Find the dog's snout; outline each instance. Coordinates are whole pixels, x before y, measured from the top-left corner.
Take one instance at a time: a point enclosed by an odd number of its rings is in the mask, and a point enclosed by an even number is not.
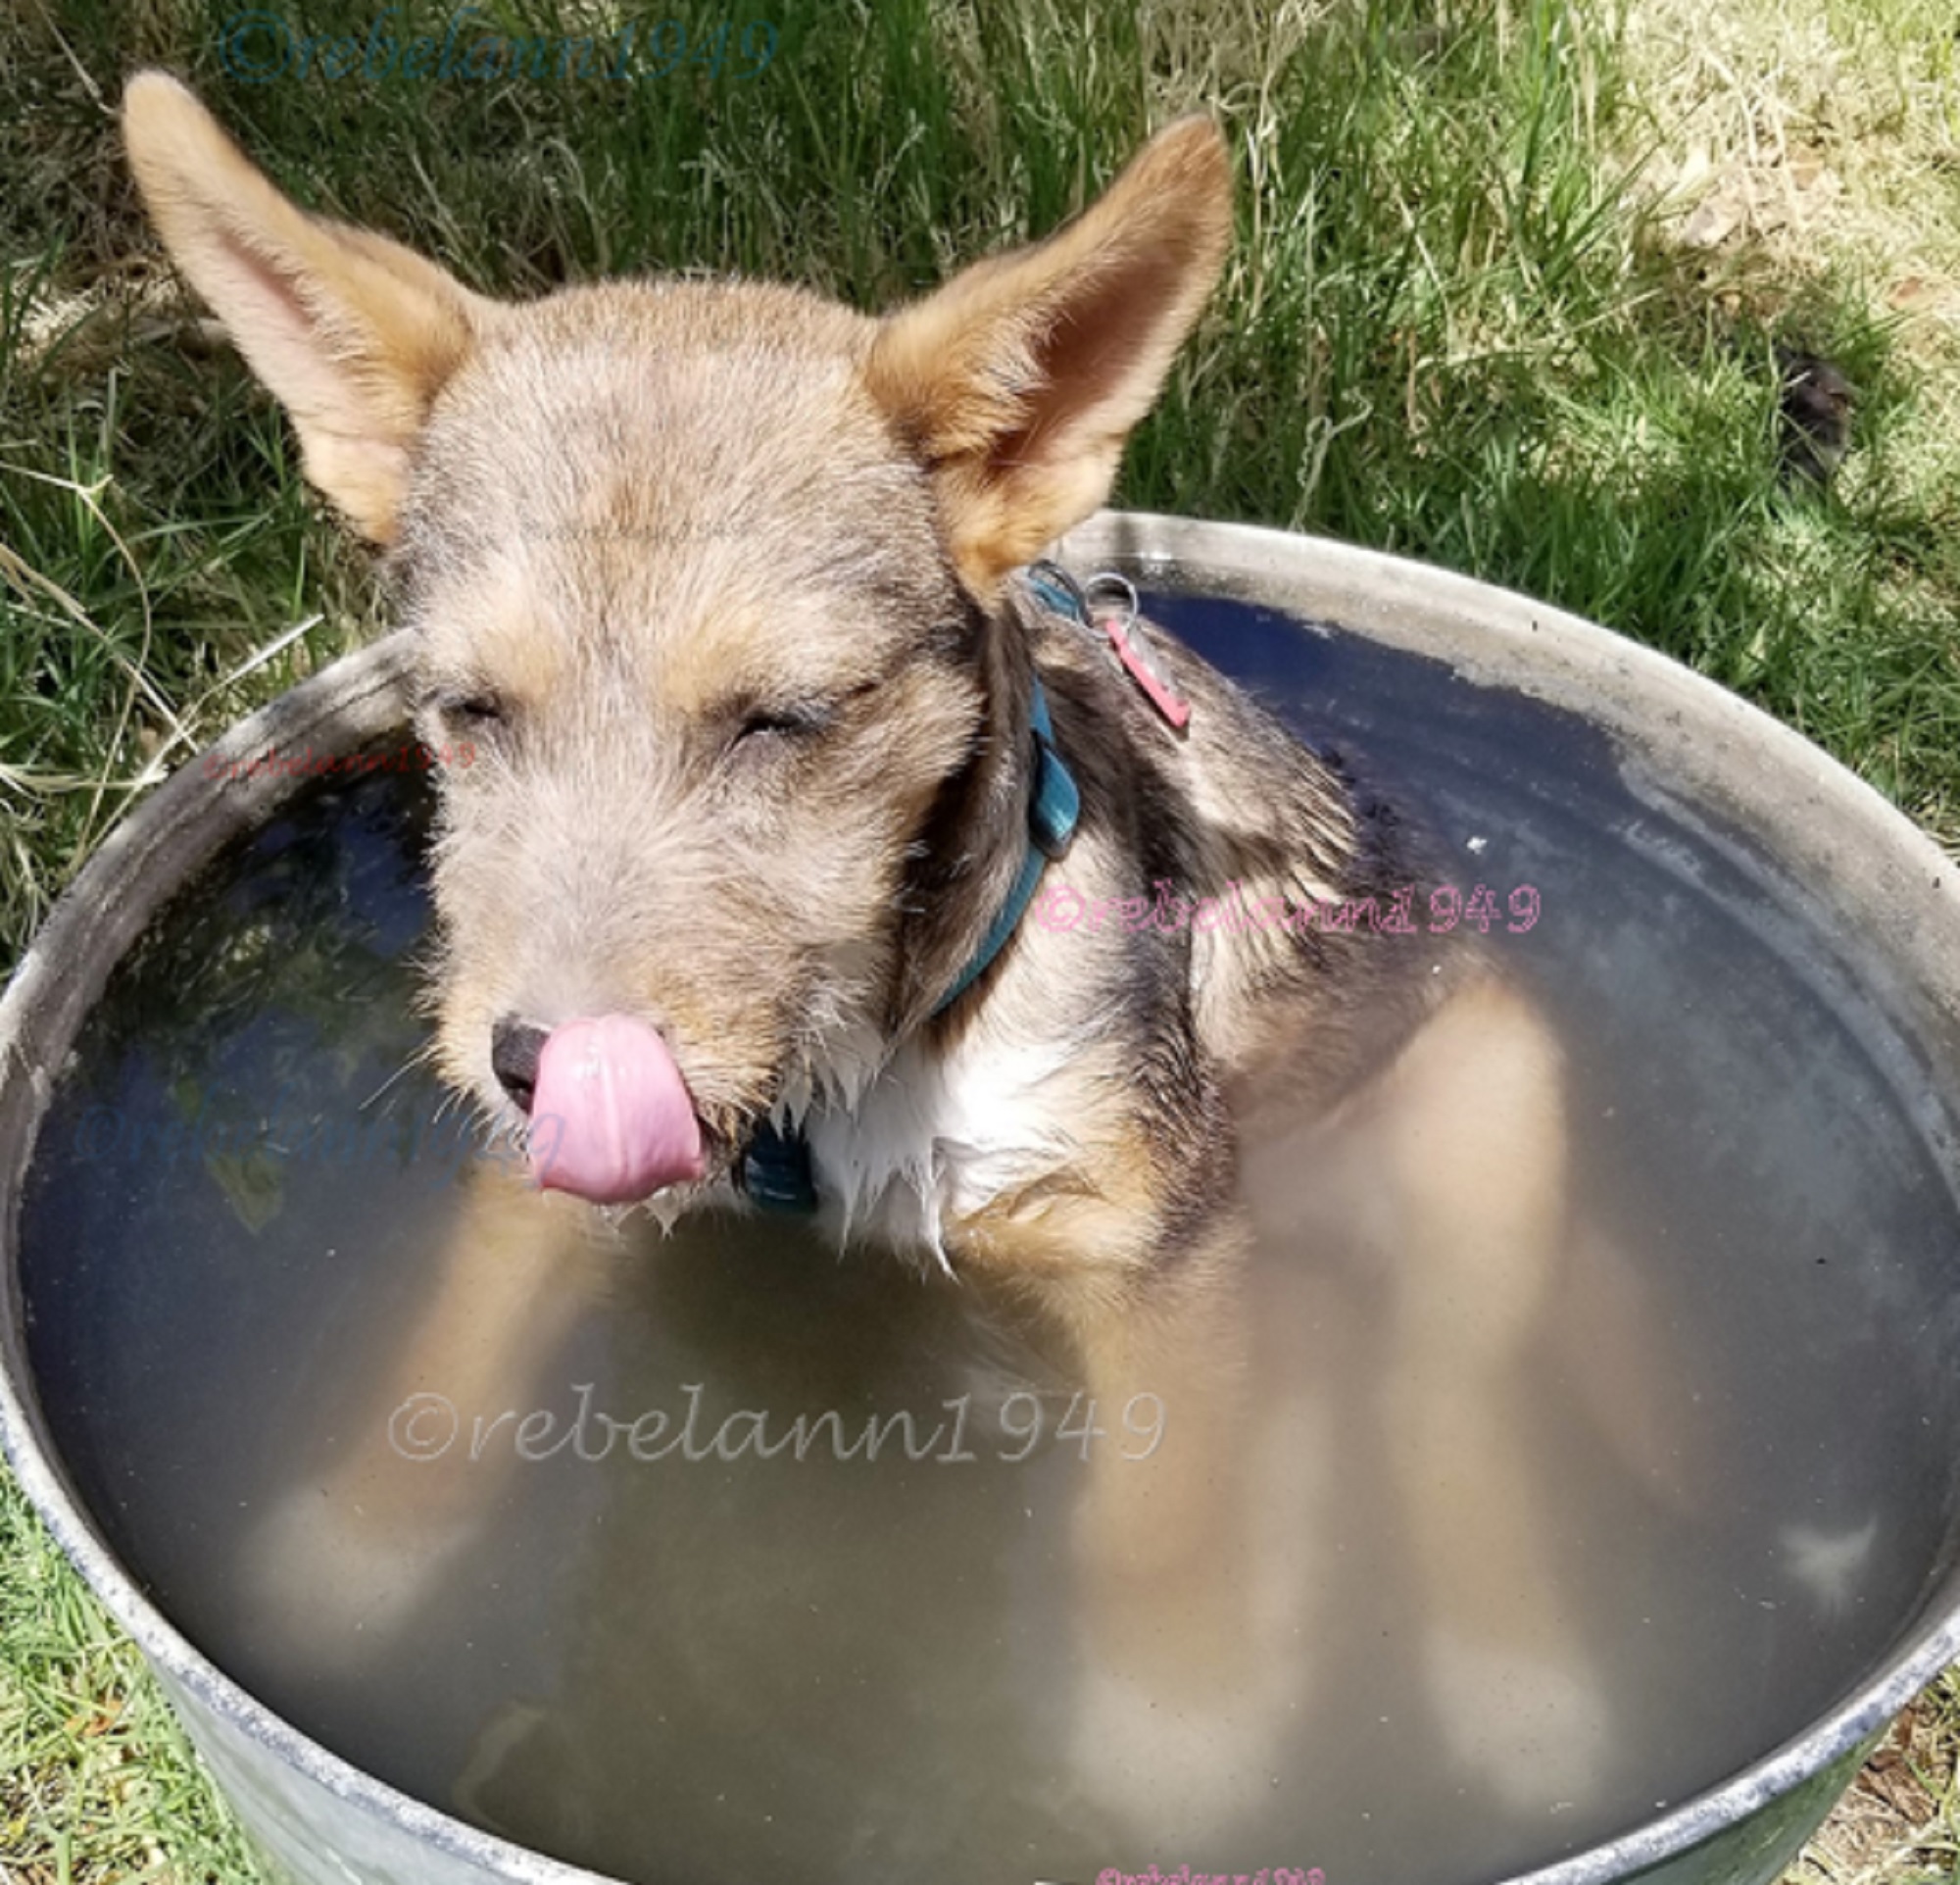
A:
[[[496,1019],[492,1029],[491,1060],[494,1075],[514,1104],[528,1115],[532,1103],[542,1050],[547,1038],[547,1030],[511,1015]]]

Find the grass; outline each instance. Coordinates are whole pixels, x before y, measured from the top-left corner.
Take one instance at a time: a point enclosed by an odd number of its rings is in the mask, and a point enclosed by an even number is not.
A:
[[[30,1513],[23,1494],[9,1479],[0,1488],[0,1641],[7,1645],[0,1682],[0,1876],[24,1885],[67,1885],[70,1880],[207,1880],[232,1885],[258,1876],[242,1840],[136,1652],[107,1618]]]
[[[0,957],[11,961],[61,885],[128,803],[223,724],[386,621],[369,567],[303,488],[289,432],[161,266],[116,154],[113,106],[128,70],[162,62],[194,82],[279,181],[313,206],[431,248],[479,287],[523,296],[601,272],[706,268],[794,277],[870,308],[892,305],[962,259],[1066,217],[1164,117],[1202,105],[1226,122],[1242,160],[1241,239],[1225,289],[1129,454],[1120,498],[1131,505],[1304,528],[1420,556],[1539,594],[1681,658],[1809,734],[1960,852],[1960,91],[1950,0],[1168,0],[1085,14],[1056,0],[795,0],[660,9],[699,25],[768,18],[780,35],[769,69],[746,80],[697,68],[643,81],[236,80],[219,50],[233,0],[24,0],[0,33]],[[247,1878],[248,1864],[147,1681],[8,1488],[0,1504],[0,1873],[23,1882]],[[1960,1690],[1935,1689],[1794,1874],[1805,1885],[1954,1880]],[[1853,449],[1828,491],[1779,474],[1777,342],[1828,357],[1859,387]],[[480,4],[486,27],[611,33],[629,16],[605,0]],[[306,32],[367,31],[372,0],[311,0],[294,21]]]

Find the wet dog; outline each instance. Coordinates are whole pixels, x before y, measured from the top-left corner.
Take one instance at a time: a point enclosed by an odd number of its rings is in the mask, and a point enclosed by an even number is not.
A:
[[[1284,1545],[1314,1522],[1312,1449],[1298,1444],[1268,1476],[1250,1444],[1247,1169],[1330,1245],[1390,1254],[1384,1452],[1432,1598],[1424,1656],[1436,1714],[1469,1776],[1519,1800],[1588,1788],[1611,1735],[1546,1548],[1542,1498],[1518,1459],[1515,1369],[1544,1322],[1571,1238],[1561,1053],[1532,1003],[1472,949],[1443,970],[1359,929],[1271,920],[1208,929],[1112,919],[1060,932],[1025,917],[1045,882],[1118,911],[1160,886],[1267,913],[1385,900],[1424,875],[1405,828],[1204,662],[1141,622],[1109,629],[1064,581],[1025,573],[1049,543],[1096,510],[1226,260],[1234,206],[1226,145],[1206,120],[1174,123],[1072,223],[879,319],[784,286],[706,280],[614,280],[517,305],[489,300],[390,239],[308,216],[273,189],[175,80],[145,73],[129,85],[124,122],[134,172],[170,252],[294,421],[310,477],[386,556],[418,646],[417,727],[432,745],[473,744],[478,763],[443,779],[434,884],[443,949],[435,989],[440,1067],[497,1128],[532,1121],[535,1178],[596,1204],[784,1206],[988,1286],[1061,1335],[1099,1404],[1156,1394],[1172,1416],[1150,1469],[1097,1470],[1081,1503],[1078,1560],[1088,1656],[1079,1703],[1081,1763],[1107,1795],[1218,1827],[1270,1784],[1263,1750],[1311,1681],[1312,1636]],[[390,1389],[523,1379],[588,1301],[564,1201],[488,1173]],[[358,1519],[318,1520],[287,1556],[370,1617],[421,1588],[483,1488],[391,1462],[379,1444],[346,1473],[365,1488]]]

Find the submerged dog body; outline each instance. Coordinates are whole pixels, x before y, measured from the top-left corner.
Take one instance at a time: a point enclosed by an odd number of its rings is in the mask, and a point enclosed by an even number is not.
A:
[[[270,187],[174,80],[140,74],[124,106],[132,164],[171,251],[296,421],[310,475],[390,558],[418,645],[418,725],[430,742],[471,741],[478,763],[444,779],[434,883],[444,948],[435,992],[442,1071],[504,1127],[570,1094],[574,1190],[671,1212],[739,1191],[745,1149],[768,1120],[802,1128],[827,1219],[985,1280],[1063,1332],[1105,1406],[1147,1390],[1174,1411],[1162,1451],[1142,1468],[1093,1474],[1079,1522],[1087,1652],[1081,1750],[1111,1795],[1219,1824],[1266,1783],[1265,1749],[1305,1687],[1301,1591],[1272,1585],[1271,1527],[1312,1526],[1240,1457],[1249,1322],[1241,1139],[1253,1117],[1288,1122],[1278,1163],[1314,1185],[1302,1208],[1331,1244],[1384,1252],[1396,1301],[1387,1446],[1436,1599],[1435,1698],[1466,1763],[1502,1791],[1587,1784],[1605,1735],[1527,1475],[1511,1468],[1514,1364],[1541,1328],[1568,1235],[1560,1056],[1533,1008],[1467,948],[1445,962],[1360,931],[997,925],[1030,866],[1042,705],[1081,804],[1064,857],[1046,870],[1088,902],[1235,896],[1249,909],[1390,898],[1422,875],[1403,826],[1197,657],[1160,638],[1152,647],[1192,717],[1175,731],[1093,630],[1042,605],[1015,572],[1095,509],[1223,264],[1233,214],[1224,143],[1201,119],[1173,124],[1071,225],[879,321],[788,288],[732,282],[614,282],[499,305],[384,238],[308,218]],[[580,1301],[567,1217],[486,1178],[398,1369],[399,1384],[518,1378],[546,1363]],[[373,1607],[414,1602],[486,1488],[390,1461],[380,1443],[344,1470],[359,1513],[322,1535],[318,1504],[282,1556]],[[1466,1430],[1494,1463],[1477,1486],[1453,1473]]]

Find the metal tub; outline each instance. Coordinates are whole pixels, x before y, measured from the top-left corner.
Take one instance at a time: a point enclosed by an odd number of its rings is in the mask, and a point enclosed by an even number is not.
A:
[[[1108,513],[1075,532],[1056,553],[1078,571],[1119,567],[1140,584],[1241,599],[1447,664],[1456,686],[1524,696],[1574,717],[1596,735],[1630,785],[1690,815],[1777,921],[1813,935],[1823,956],[1852,965],[1862,996],[1890,1022],[1901,1104],[1951,1181],[1950,1122],[1960,1112],[1960,885],[1944,856],[1883,799],[1801,738],[1695,674],[1610,632],[1510,593],[1403,560],[1250,527]],[[497,1880],[573,1885],[599,1876],[528,1851],[416,1802],[307,1738],[204,1659],[113,1553],[58,1451],[29,1364],[18,1266],[21,1200],[39,1126],[74,1040],[119,961],[182,883],[223,845],[270,818],[297,781],[270,774],[213,794],[191,765],[153,795],[104,843],[30,947],[0,1006],[0,1161],[7,1286],[0,1314],[0,1431],[22,1483],[70,1557],[149,1660],[221,1786],[266,1853],[295,1880],[452,1885]],[[1593,1885],[1640,1878],[1675,1885],[1771,1885],[1831,1807],[1893,1715],[1960,1651],[1960,1480],[1952,1473],[1916,1491],[1937,1517],[1883,1651],[1848,1690],[1742,1771],[1708,1775],[1704,1789],[1619,1837],[1512,1879],[1512,1885]],[[234,760],[270,746],[351,750],[403,724],[399,637],[344,660],[233,729],[215,752]],[[1960,1392],[1923,1409],[1950,1460],[1960,1463]],[[1960,1297],[1960,1250],[1949,1244],[1946,1270],[1910,1279],[1930,1305]],[[1952,1341],[1951,1322],[1928,1322],[1928,1342]]]

